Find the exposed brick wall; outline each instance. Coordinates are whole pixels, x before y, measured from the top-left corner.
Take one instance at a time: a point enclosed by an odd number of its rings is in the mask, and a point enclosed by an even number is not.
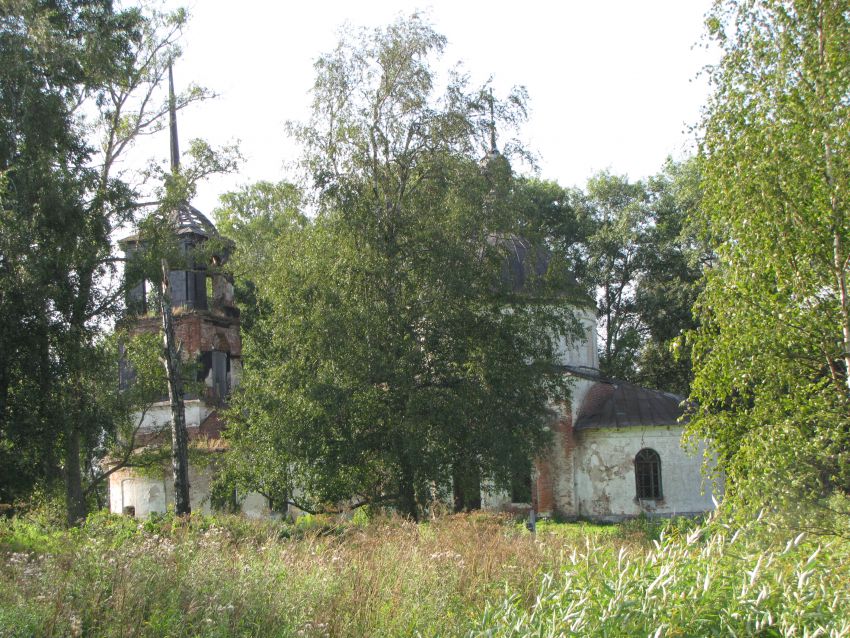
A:
[[[560,416],[555,425],[555,431],[558,439],[559,447],[558,465],[559,473],[555,488],[555,510],[558,515],[565,517],[570,517],[576,514],[574,480],[574,453],[576,446],[576,442],[573,424],[573,412],[571,403],[566,403],[561,406]]]
[[[179,311],[174,314],[175,335],[182,351],[184,360],[192,360],[203,352],[214,350],[230,353],[230,366],[233,384],[238,383],[241,367],[241,347],[240,326],[238,318],[223,316],[219,313],[207,311],[192,310],[190,311]],[[202,439],[219,440],[224,424],[217,415],[215,419],[204,421],[205,426],[199,429],[197,423],[187,423],[187,433],[190,440]],[[149,316],[136,319],[130,329],[131,335],[147,333],[159,333],[161,329],[161,318],[157,316]],[[204,388],[200,398],[208,408],[219,406],[223,403],[210,385]],[[137,443],[141,445],[149,445],[159,443],[168,438],[167,432],[158,436],[148,433],[140,433]]]
[[[576,515],[576,501],[574,491],[574,453],[576,445],[571,404],[558,405],[558,417],[552,424],[552,444],[549,450],[535,461],[535,479],[532,490],[535,509],[541,515],[556,515],[569,518]]]
[[[536,480],[534,485],[532,501],[533,506],[539,515],[550,515],[554,513],[554,491],[552,461],[549,454],[535,460],[535,468]]]
[[[210,312],[198,311],[179,312],[174,314],[175,335],[185,354],[194,356],[203,351],[217,350],[230,353],[232,357],[241,358],[241,344],[240,327],[238,319],[218,316]],[[131,330],[131,334],[154,333],[161,331],[161,321],[159,317],[146,317],[136,321]]]

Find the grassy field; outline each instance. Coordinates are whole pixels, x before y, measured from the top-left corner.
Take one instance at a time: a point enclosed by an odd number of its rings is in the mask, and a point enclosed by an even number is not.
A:
[[[81,529],[63,530],[30,518],[0,521],[0,636],[514,636],[850,636],[850,542],[823,538],[787,537],[764,521],[736,530],[717,522],[630,523],[619,526],[543,523],[535,536],[507,519],[485,514],[452,516],[416,525],[396,518],[358,519],[341,524],[307,517],[296,524],[196,517],[187,524],[167,517],[146,522],[96,513]]]

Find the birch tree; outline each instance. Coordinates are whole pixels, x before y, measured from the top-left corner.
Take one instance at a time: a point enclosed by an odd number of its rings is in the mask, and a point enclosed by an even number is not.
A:
[[[244,478],[244,487],[306,507],[347,502],[389,503],[415,519],[434,497],[446,497],[453,478],[510,485],[513,470],[529,466],[531,457],[547,440],[547,399],[568,395],[563,378],[554,374],[555,336],[571,331],[570,311],[515,298],[512,313],[505,312],[511,290],[504,286],[505,260],[519,226],[511,199],[513,180],[505,152],[512,144],[501,139],[501,152],[496,152],[494,120],[502,133],[525,112],[521,90],[500,101],[467,86],[462,76],[450,76],[443,93],[432,65],[446,41],[418,16],[379,29],[346,34],[337,49],[317,60],[312,118],[295,130],[304,147],[304,167],[319,214],[303,232],[283,234],[275,248],[264,301],[268,310],[245,340],[249,358],[227,434],[232,446],[227,458]]]
[[[86,468],[93,465],[93,455],[115,424],[91,417],[102,397],[93,394],[92,365],[97,360],[104,327],[121,312],[123,291],[110,236],[138,215],[137,178],[121,168],[137,139],[161,129],[168,106],[160,87],[167,65],[179,52],[177,42],[187,18],[185,12],[162,13],[146,8],[116,8],[105,0],[58,3],[11,0],[0,13],[0,229],[0,312],[4,317],[0,339],[0,461],[4,468],[0,498],[18,497],[39,482],[49,490],[62,481],[69,521],[78,521],[86,515],[89,497],[104,477],[87,478]],[[194,87],[177,98],[178,109],[206,95]]]
[[[705,291],[697,304],[702,327],[696,335],[693,398],[700,402],[691,430],[711,440],[728,475],[730,494],[758,503],[814,502],[823,507],[836,507],[834,496],[850,489],[850,400],[850,301],[847,283],[850,243],[850,14],[842,0],[736,0],[716,3],[708,18],[709,36],[724,49],[722,61],[710,71],[714,89],[706,110],[702,148],[704,200],[695,221],[706,229],[716,248],[717,264],[708,270]]]

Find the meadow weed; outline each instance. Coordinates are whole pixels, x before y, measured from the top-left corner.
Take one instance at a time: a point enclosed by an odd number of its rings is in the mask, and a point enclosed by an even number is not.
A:
[[[317,516],[294,523],[193,515],[188,521],[165,515],[141,520],[97,512],[78,530],[63,530],[22,518],[0,521],[0,634],[3,638],[39,636],[485,636],[500,637],[551,636],[850,636],[850,559],[847,541],[783,535],[763,522],[736,528],[718,521],[635,522],[621,525],[543,522],[534,535],[506,517],[483,513],[448,516],[416,524],[398,517],[366,514],[347,520]]]

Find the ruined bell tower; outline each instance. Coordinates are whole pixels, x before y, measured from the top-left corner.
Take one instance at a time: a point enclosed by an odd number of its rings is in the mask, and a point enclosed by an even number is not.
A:
[[[195,365],[199,390],[184,394],[186,431],[190,445],[202,445],[207,452],[223,451],[221,409],[226,406],[230,393],[240,380],[242,367],[239,308],[235,305],[233,279],[223,268],[234,247],[232,242],[221,237],[213,223],[197,209],[186,201],[168,215],[168,225],[179,254],[169,273],[174,331],[183,362]],[[110,476],[110,510],[117,513],[131,513],[141,517],[153,512],[164,512],[174,499],[170,469],[164,469],[162,478],[125,469]],[[143,279],[126,281],[126,317],[123,323],[131,336],[146,333],[160,334],[162,322],[159,312],[157,283]],[[171,421],[171,406],[167,396],[137,416],[140,424],[136,440],[142,445],[157,445],[164,441],[162,433]],[[196,470],[190,466],[190,498],[193,509],[207,510],[209,506],[210,469]],[[142,256],[147,247],[144,235],[134,234],[119,240],[127,265]],[[179,150],[172,85],[171,92],[170,150],[172,174],[179,170]],[[132,382],[132,371],[122,366],[122,386]]]

